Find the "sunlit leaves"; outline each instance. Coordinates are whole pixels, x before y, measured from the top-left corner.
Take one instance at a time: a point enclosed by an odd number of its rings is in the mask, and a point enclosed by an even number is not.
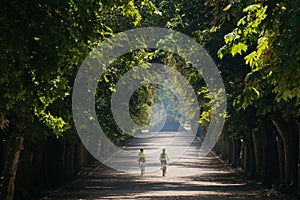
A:
[[[228,4],[223,10],[223,11],[227,11],[231,8],[232,4]]]
[[[232,48],[231,52],[232,56],[233,56],[238,53],[239,53],[241,56],[243,51],[246,52],[248,47],[248,46],[243,43],[239,42],[239,43],[232,46]]]
[[[19,123],[22,128],[29,127],[33,120],[39,121],[50,129],[46,132],[53,132],[58,136],[68,129],[72,121],[70,106],[71,85],[79,67],[86,55],[105,38],[110,37],[116,32],[125,30],[141,25],[143,18],[141,11],[144,7],[143,14],[147,14],[156,12],[154,4],[150,0],[137,1],[127,0],[122,2],[114,1],[103,3],[99,1],[73,1],[57,2],[43,1],[25,1],[19,2],[12,2],[3,6],[0,21],[2,25],[1,40],[1,63],[2,67],[0,80],[2,97],[0,107],[4,117],[0,119],[1,127],[15,128]],[[115,87],[107,77],[108,90],[113,91]]]
[[[299,57],[299,43],[297,39],[296,26],[293,20],[299,15],[299,11],[295,8],[300,6],[298,1],[282,1],[275,6],[266,2],[264,4],[255,4],[249,5],[243,9],[244,14],[237,22],[237,27],[230,33],[224,36],[225,46],[220,49],[218,55],[221,59],[226,54],[230,53],[234,56],[238,53],[243,53],[246,65],[250,66],[250,70],[244,81],[244,91],[238,96],[234,102],[235,109],[247,109],[250,105],[255,104],[263,114],[276,111],[276,109],[282,109],[278,104],[284,105],[285,101],[299,107],[299,64],[296,63]],[[268,98],[274,102],[265,106],[266,102],[263,98]],[[245,44],[248,48],[241,49],[242,45],[238,48],[239,43]],[[237,34],[240,37],[236,38]]]
[[[253,67],[257,67],[258,66],[257,59],[258,61],[258,57],[256,51],[254,51],[252,52],[246,56],[245,57],[245,62],[246,64],[251,66],[253,69]]]
[[[266,12],[267,6],[263,6],[260,4],[255,4],[249,6],[242,11],[246,12],[248,14],[240,19],[237,23],[238,28],[234,29],[234,31],[225,35],[224,40],[227,45],[225,48],[227,48],[234,57],[237,53],[241,55],[247,51],[248,47],[247,42],[253,40],[253,34],[257,34],[261,32],[258,26],[259,26],[266,17],[267,16]],[[264,39],[261,43],[259,39],[258,44],[259,42],[258,47],[259,53],[266,49],[266,43],[263,43]],[[248,58],[247,64],[250,63],[255,66],[254,60],[255,61],[254,57],[256,56],[252,55],[245,59],[247,60]],[[227,51],[221,50],[218,54],[220,58],[223,58],[223,52],[227,53],[225,52]]]
[[[224,56],[224,55],[228,53],[229,51],[228,47],[226,46],[228,45],[225,45],[219,49],[217,53],[218,56],[221,60]]]
[[[247,17],[245,16],[243,17],[237,22],[237,26],[244,25],[246,24],[246,21]]]
[[[227,44],[233,41],[234,39],[235,37],[236,39],[236,35],[233,33],[229,33],[225,35],[224,38],[226,44]]]
[[[2,130],[8,127],[10,122],[9,119],[7,119],[3,113],[0,115],[0,129],[2,129]]]

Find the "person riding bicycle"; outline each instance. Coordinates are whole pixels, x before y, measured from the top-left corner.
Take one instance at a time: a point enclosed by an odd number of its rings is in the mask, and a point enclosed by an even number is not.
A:
[[[138,162],[140,166],[140,162],[145,163],[146,159],[146,154],[145,154],[143,149],[140,149],[140,152],[138,154]]]
[[[159,159],[161,163],[161,170],[163,166],[163,165],[167,165],[167,160],[168,162],[169,158],[166,152],[166,149],[164,148],[163,147],[162,152],[160,155]]]

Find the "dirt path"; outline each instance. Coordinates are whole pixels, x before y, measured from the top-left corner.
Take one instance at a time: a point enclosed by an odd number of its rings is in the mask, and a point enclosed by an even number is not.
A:
[[[183,155],[168,166],[168,171],[166,176],[162,177],[159,169],[158,156],[154,157],[149,157],[147,162],[146,175],[140,177],[138,169],[133,167],[136,173],[116,171],[100,163],[96,163],[87,176],[67,185],[60,190],[48,194],[44,199],[139,199],[202,199],[206,200],[225,199],[238,199],[242,200],[247,199],[272,199],[277,200],[289,199],[286,197],[280,197],[274,191],[263,189],[247,180],[240,174],[229,168],[216,156],[212,153],[205,157],[199,157],[199,143],[196,139]],[[160,135],[159,144],[156,137],[149,139],[140,139],[134,142],[131,146],[127,147],[127,150],[132,150],[136,156],[137,149],[142,146],[147,150],[160,148],[162,139]]]

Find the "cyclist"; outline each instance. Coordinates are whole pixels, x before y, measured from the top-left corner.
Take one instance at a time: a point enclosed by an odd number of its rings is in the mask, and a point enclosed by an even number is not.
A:
[[[141,162],[145,163],[146,159],[146,154],[145,154],[143,149],[140,149],[140,152],[138,154],[138,162],[140,167],[140,162]]]
[[[167,160],[168,162],[169,158],[166,152],[166,149],[164,148],[163,147],[162,152],[160,155],[159,159],[161,163],[161,170],[163,166],[163,165],[167,165]]]

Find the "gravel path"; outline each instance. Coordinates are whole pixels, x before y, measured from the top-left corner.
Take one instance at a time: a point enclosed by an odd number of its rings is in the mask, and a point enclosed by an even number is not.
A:
[[[100,163],[96,163],[86,170],[87,175],[75,181],[68,184],[59,190],[50,192],[42,199],[68,199],[72,200],[79,199],[168,199],[200,199],[207,200],[230,199],[246,200],[259,199],[271,199],[278,200],[293,199],[277,195],[273,190],[264,189],[252,182],[246,180],[242,173],[238,173],[227,166],[216,156],[212,153],[205,157],[199,157],[199,142],[196,139],[182,156],[168,165],[167,175],[163,177],[159,168],[158,157],[154,160],[149,157],[147,164],[152,167],[146,167],[146,174],[142,176],[138,174],[139,172],[137,167],[135,172],[121,172],[110,168]],[[160,148],[162,139],[152,137],[151,140],[146,138],[137,140],[125,149],[131,149],[136,156],[138,147],[144,146],[146,153],[148,148]],[[165,139],[171,136],[168,134]],[[151,141],[151,145],[147,146],[148,145]]]

